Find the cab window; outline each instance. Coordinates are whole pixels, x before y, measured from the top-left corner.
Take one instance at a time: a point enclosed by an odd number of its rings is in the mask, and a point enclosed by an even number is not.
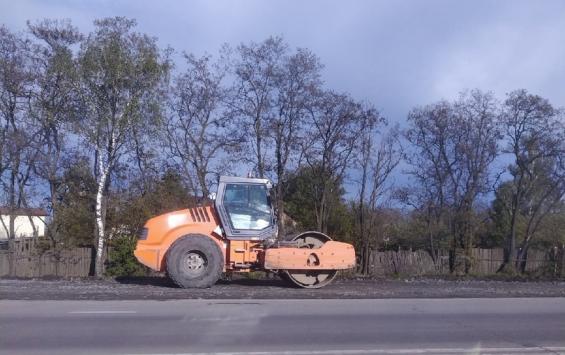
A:
[[[231,225],[233,229],[253,230],[261,230],[270,226],[271,222],[271,210],[269,201],[267,196],[268,192],[265,186],[261,185],[227,184],[225,190],[223,201],[224,206],[229,217]]]

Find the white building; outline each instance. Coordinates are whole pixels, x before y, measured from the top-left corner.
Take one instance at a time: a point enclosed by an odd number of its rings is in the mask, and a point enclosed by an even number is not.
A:
[[[32,237],[36,236],[41,237],[45,236],[45,224],[48,214],[44,209],[38,208],[30,208],[28,209],[18,209],[14,211],[14,228],[16,239]],[[5,207],[0,207],[0,240],[8,240],[10,221],[10,209]]]

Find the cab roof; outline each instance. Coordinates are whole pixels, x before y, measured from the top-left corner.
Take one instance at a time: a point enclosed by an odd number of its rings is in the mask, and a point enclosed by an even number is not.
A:
[[[220,178],[219,182],[222,183],[246,183],[259,184],[263,184],[265,185],[270,184],[270,180],[268,179],[252,178],[239,177],[227,176],[220,176]]]

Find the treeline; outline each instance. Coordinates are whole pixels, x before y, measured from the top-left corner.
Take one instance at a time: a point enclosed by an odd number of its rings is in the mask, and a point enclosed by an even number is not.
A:
[[[0,173],[3,203],[13,216],[24,207],[45,206],[51,215],[46,229],[49,249],[91,244],[96,250],[95,275],[103,275],[105,265],[110,273],[136,273],[139,269],[131,254],[137,232],[147,218],[159,213],[205,202],[221,174],[248,175],[271,178],[275,184],[275,201],[280,231],[285,234],[301,229],[316,229],[357,244],[361,272],[368,273],[370,253],[385,248],[422,248],[436,258],[440,249],[449,249],[452,272],[468,272],[472,259],[469,254],[473,246],[504,246],[507,251],[505,270],[519,271],[530,247],[536,242],[555,247],[565,242],[565,161],[563,112],[544,99],[519,89],[499,103],[490,92],[468,91],[453,102],[442,101],[410,111],[406,130],[390,126],[373,105],[327,87],[322,78],[323,62],[307,48],[291,48],[282,38],[270,37],[263,41],[224,46],[214,55],[182,54],[182,60],[172,61],[180,53],[158,47],[156,38],[135,31],[135,21],[123,18],[107,18],[95,21],[95,31],[84,35],[68,21],[45,20],[29,24],[26,33],[16,33],[0,26]],[[12,240],[16,234],[12,218],[2,226]],[[406,183],[391,180],[403,171],[410,177]],[[105,263],[107,243],[113,246],[109,263]],[[502,162],[508,167],[497,167],[495,162]]]

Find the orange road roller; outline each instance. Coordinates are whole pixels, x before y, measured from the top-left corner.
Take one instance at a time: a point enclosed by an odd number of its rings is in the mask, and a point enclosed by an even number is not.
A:
[[[325,234],[314,231],[305,232],[284,240],[278,236],[277,224],[270,196],[271,183],[268,179],[247,178],[222,176],[219,181],[218,188],[213,205],[186,209],[160,215],[147,221],[139,236],[134,254],[141,263],[156,271],[166,271],[169,277],[179,286],[187,288],[200,288],[209,287],[216,283],[223,273],[244,272],[263,270],[278,273],[280,277],[296,286],[306,288],[319,288],[328,284],[335,278],[337,271],[353,268],[356,261],[354,248],[350,244],[334,241]]]

